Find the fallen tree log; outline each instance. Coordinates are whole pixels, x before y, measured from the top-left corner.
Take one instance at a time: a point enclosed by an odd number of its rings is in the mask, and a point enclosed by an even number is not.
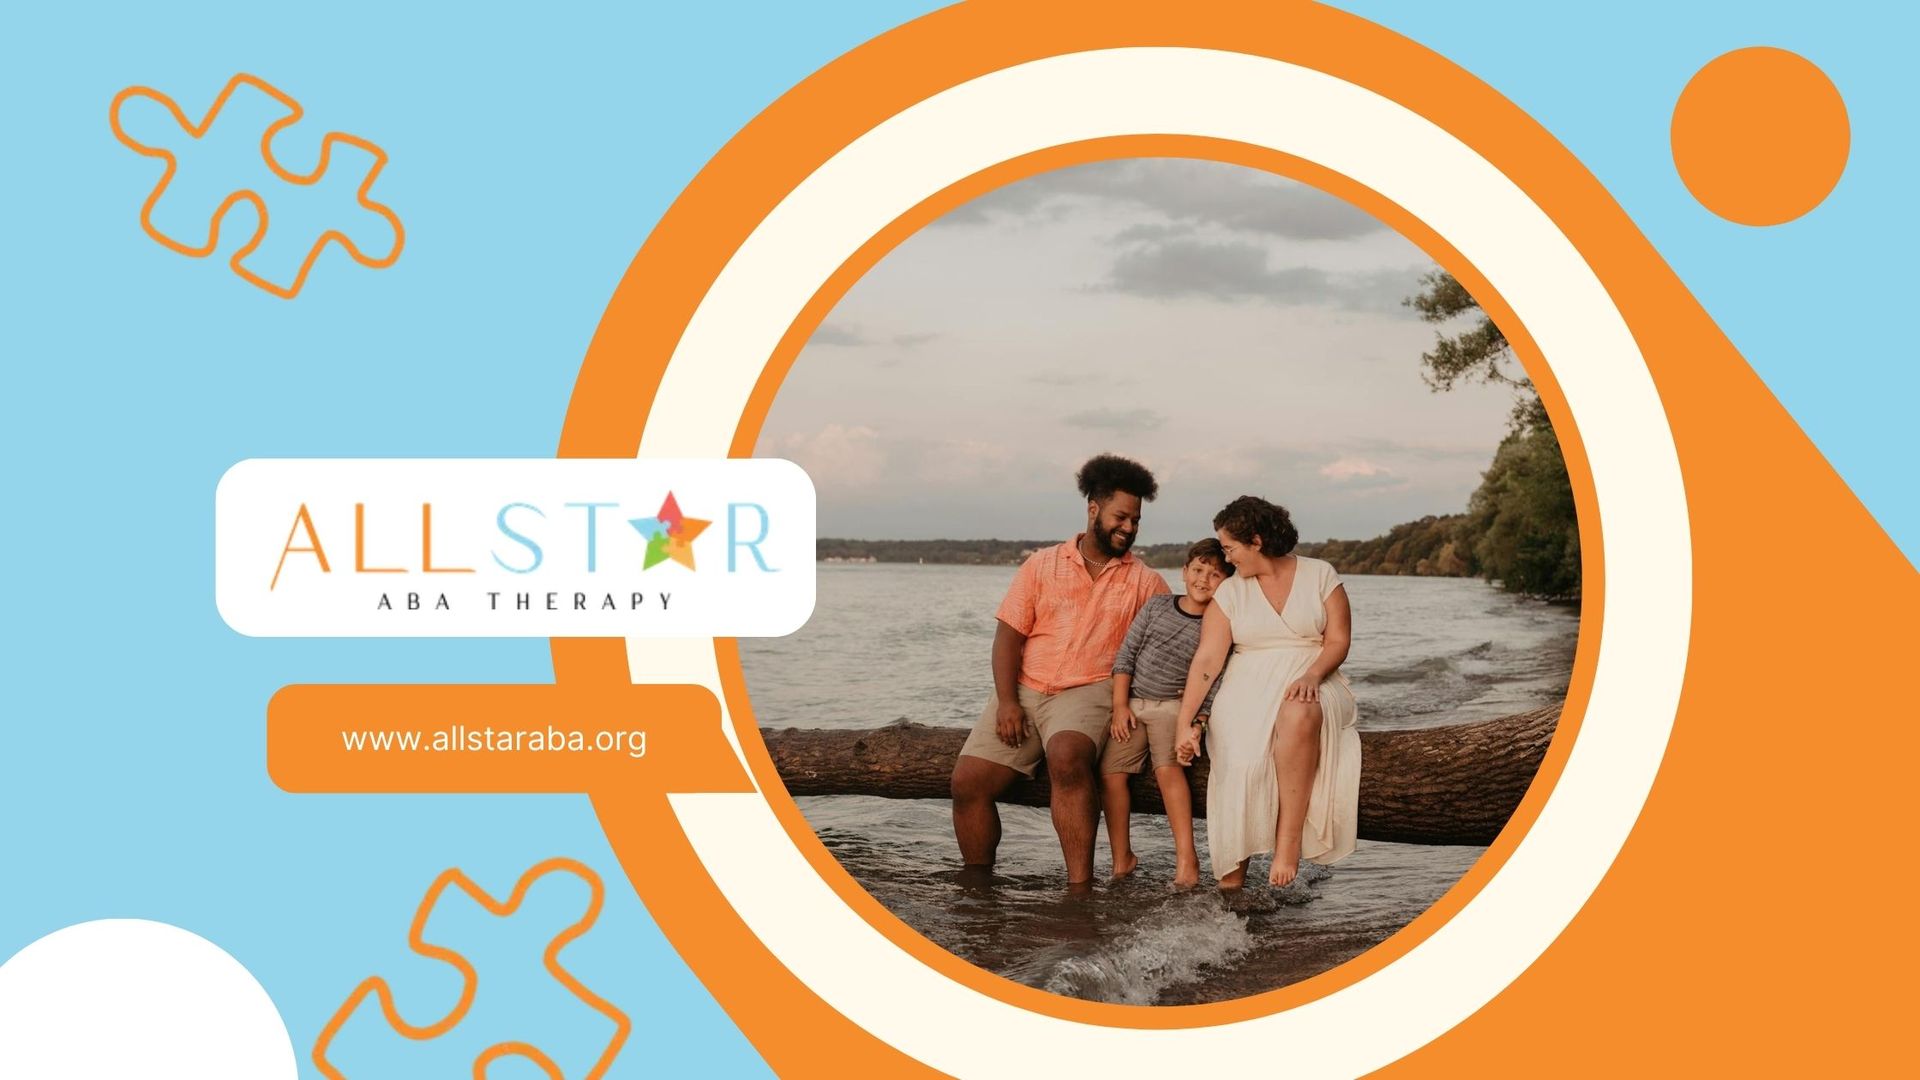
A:
[[[1557,725],[1559,706],[1487,721],[1421,729],[1363,731],[1358,830],[1362,839],[1438,845],[1483,845],[1489,843],[1508,820],[1536,774]],[[901,721],[875,730],[761,729],[772,759],[791,795],[864,795],[903,799],[948,799],[948,778],[968,730]],[[1000,800],[1012,804],[1047,807],[1049,793],[1044,764],[1033,781],[1017,781]],[[1164,813],[1155,781],[1145,772],[1131,784],[1135,813]],[[1207,765],[1204,757],[1188,771],[1197,814],[1204,817]]]

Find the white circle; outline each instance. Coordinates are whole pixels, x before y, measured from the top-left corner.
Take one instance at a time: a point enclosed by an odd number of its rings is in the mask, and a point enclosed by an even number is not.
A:
[[[0,965],[0,1076],[86,1080],[129,1077],[207,1080],[291,1080],[298,1075],[294,1051],[284,1021],[263,987],[235,958],[205,938],[166,923],[136,919],[108,919],[75,924],[41,937]]]
[[[1145,133],[1203,136],[1273,148],[1337,171],[1401,206],[1450,242],[1508,301],[1551,364],[1584,442],[1604,529],[1603,633],[1590,701],[1568,761],[1539,817],[1500,870],[1462,910],[1406,954],[1357,983],[1278,1014],[1202,1028],[1142,1030],[1078,1023],[1025,1010],[959,984],[909,955],[842,902],[806,861],[761,795],[674,795],[674,811],[714,880],[771,952],[824,1000],[870,1033],[936,1069],[955,1075],[1056,1076],[1105,1061],[1140,1070],[1189,1070],[1198,1062],[1268,1062],[1302,1075],[1355,1075],[1379,1068],[1437,1037],[1494,997],[1550,945],[1598,884],[1634,823],[1662,758],[1679,700],[1691,619],[1690,533],[1677,453],[1654,383],[1623,319],[1579,252],[1530,198],[1479,154],[1419,115],[1371,91],[1307,68],[1244,54],[1195,49],[1137,48],[1077,53],[1022,64],[954,87],[893,116],[846,147],[793,190],[741,245],[699,305],[663,375],[639,448],[642,457],[724,456],[767,359],[821,285],[867,241],[915,205],[956,181],[1018,156],[1083,140]],[[628,641],[635,681],[698,681],[720,691],[711,644]]]

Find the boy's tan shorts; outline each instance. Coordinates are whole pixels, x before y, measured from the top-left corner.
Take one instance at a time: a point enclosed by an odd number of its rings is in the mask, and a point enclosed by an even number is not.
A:
[[[1177,724],[1181,701],[1131,698],[1130,706],[1138,722],[1129,739],[1125,741],[1109,737],[1100,762],[1100,772],[1105,773],[1139,773],[1150,757],[1153,768],[1177,765]]]
[[[1027,715],[1029,731],[1019,747],[1010,747],[999,739],[996,727],[997,697],[991,697],[961,751],[961,755],[978,757],[1008,766],[1031,778],[1050,738],[1061,731],[1074,731],[1091,739],[1097,755],[1107,741],[1112,709],[1112,683],[1110,678],[1048,695],[1020,684],[1017,697]]]

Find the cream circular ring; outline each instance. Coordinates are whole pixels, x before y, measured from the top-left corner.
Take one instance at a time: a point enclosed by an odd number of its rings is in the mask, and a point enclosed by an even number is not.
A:
[[[1485,275],[1523,321],[1563,389],[1587,452],[1604,530],[1603,632],[1590,702],[1564,771],[1536,821],[1501,869],[1461,911],[1399,959],[1353,985],[1281,1013],[1203,1028],[1140,1030],[1084,1024],[1027,1011],[955,982],[903,951],[839,899],[794,846],[763,796],[755,794],[674,795],[674,811],[713,878],[768,949],[825,1001],[869,1032],[936,1069],[955,1075],[1045,1075],[1120,1056],[1137,1069],[1173,1069],[1208,1060],[1273,1060],[1302,1075],[1352,1075],[1376,1069],[1430,1041],[1490,1000],[1549,946],[1601,880],[1638,816],[1663,755],[1679,700],[1691,622],[1690,536],[1679,462],[1659,396],[1626,324],[1578,251],[1528,196],[1466,144],[1382,95],[1311,69],[1250,55],[1198,49],[1126,48],[1064,55],[1016,66],[955,86],[892,117],[847,146],[792,191],[740,246],[701,302],[666,368],[640,444],[640,456],[724,457],[766,360],[820,285],[877,232],[939,189],[1011,158],[1084,139],[1141,134],[1197,135],[1269,147],[1331,168],[1393,201],[1434,229]],[[628,642],[635,682],[696,681],[720,691],[711,642]],[[957,1032],[994,1032],[993,1039],[955,1038]]]

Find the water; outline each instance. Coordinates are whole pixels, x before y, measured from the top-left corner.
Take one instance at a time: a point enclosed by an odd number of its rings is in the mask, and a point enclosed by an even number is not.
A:
[[[996,608],[1013,576],[1012,567],[881,564],[821,564],[816,611],[802,631],[782,639],[744,639],[740,645],[757,718],[762,727],[869,728],[903,718],[929,724],[972,725],[993,690],[989,660]],[[1353,610],[1354,642],[1343,668],[1354,686],[1362,728],[1404,728],[1487,719],[1537,708],[1564,697],[1578,625],[1575,609],[1515,599],[1476,579],[1357,576],[1344,578]],[[1174,591],[1184,591],[1175,571],[1163,571]]]
[[[850,874],[902,920],[960,957],[1022,983],[1069,996],[1129,1004],[1180,1004],[1224,1000],[1275,989],[1330,969],[1381,942],[1425,910],[1471,866],[1484,849],[1361,842],[1355,853],[1323,872],[1309,865],[1287,891],[1252,885],[1239,895],[1172,890],[1173,846],[1163,817],[1135,816],[1131,832],[1140,867],[1129,879],[1070,894],[1047,811],[1002,806],[1004,834],[992,879],[975,881],[960,873],[946,803],[838,796],[798,799],[802,812]],[[999,566],[820,565],[818,606],[808,626],[786,639],[742,640],[740,650],[757,720],[762,726],[869,728],[903,718],[929,724],[971,725],[991,692],[993,613],[1013,571]],[[1345,667],[1359,702],[1362,728],[1412,728],[1485,719],[1540,707],[1564,698],[1578,627],[1575,610],[1518,600],[1475,580],[1353,576],[1345,579],[1354,611],[1354,646]],[[1256,856],[1247,880],[1264,883],[1267,859]],[[1205,867],[1205,822],[1195,825]],[[1104,833],[1097,872],[1107,873]]]

